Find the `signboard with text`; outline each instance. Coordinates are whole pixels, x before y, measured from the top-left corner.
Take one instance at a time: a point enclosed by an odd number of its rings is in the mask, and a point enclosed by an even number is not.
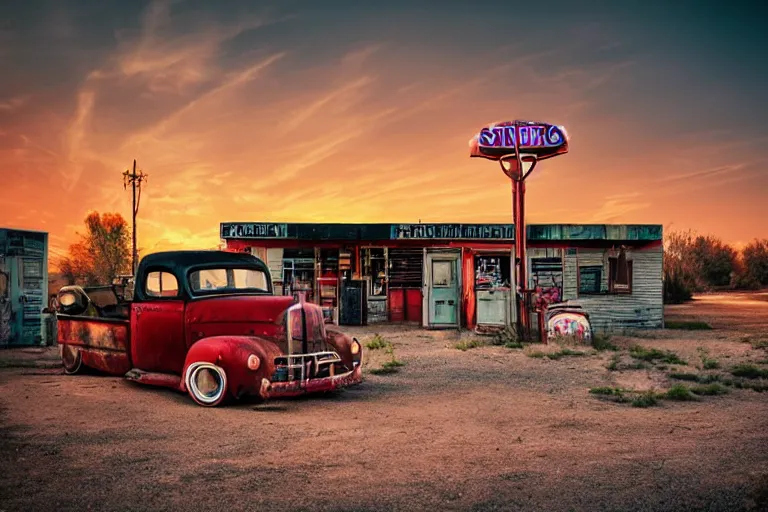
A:
[[[248,238],[257,239],[273,238],[277,239],[286,238],[288,234],[287,223],[221,223],[221,238],[226,239],[250,239]]]
[[[392,224],[390,239],[432,239],[498,240],[514,240],[514,226],[509,224]]]
[[[470,157],[480,157],[495,160],[517,154],[518,150],[521,154],[534,155],[539,160],[553,157],[568,152],[568,137],[564,127],[545,123],[526,121],[508,121],[506,122],[494,123],[485,127],[474,137],[470,141]]]

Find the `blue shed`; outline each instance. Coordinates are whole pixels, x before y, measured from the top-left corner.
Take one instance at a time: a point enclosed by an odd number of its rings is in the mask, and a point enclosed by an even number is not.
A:
[[[48,234],[44,232],[4,228],[0,228],[0,347],[40,345],[45,341],[42,309],[47,306],[48,274]]]

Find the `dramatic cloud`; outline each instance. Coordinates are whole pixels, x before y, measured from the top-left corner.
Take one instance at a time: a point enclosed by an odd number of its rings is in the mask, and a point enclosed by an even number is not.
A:
[[[138,230],[142,251],[218,246],[218,222],[233,220],[360,222],[454,221],[507,222],[511,218],[510,185],[495,163],[468,159],[467,141],[483,124],[526,117],[566,125],[572,138],[571,154],[540,164],[528,185],[528,219],[532,222],[611,222],[672,223],[736,240],[768,235],[759,219],[768,216],[764,193],[767,187],[765,137],[756,129],[765,111],[754,102],[752,118],[742,105],[750,99],[722,91],[740,87],[723,71],[716,82],[712,62],[698,70],[691,59],[667,57],[665,46],[647,43],[651,30],[614,13],[615,22],[598,24],[548,15],[550,38],[524,24],[510,33],[522,15],[542,14],[501,9],[494,18],[447,6],[441,16],[395,5],[375,10],[370,6],[319,7],[308,4],[288,11],[279,1],[270,7],[235,1],[226,5],[154,0],[139,12],[133,4],[97,7],[84,2],[50,3],[50,10],[28,11],[29,28],[11,15],[0,27],[0,47],[11,42],[24,52],[0,53],[0,68],[7,79],[0,87],[0,154],[3,178],[0,224],[50,231],[53,255],[63,254],[88,210],[117,211],[130,218],[130,192],[123,189],[121,175],[135,160],[149,176],[141,195]],[[700,100],[714,90],[710,102],[727,102],[740,117],[729,118],[724,106],[712,123],[688,122],[709,107]],[[689,62],[688,76],[678,62]]]

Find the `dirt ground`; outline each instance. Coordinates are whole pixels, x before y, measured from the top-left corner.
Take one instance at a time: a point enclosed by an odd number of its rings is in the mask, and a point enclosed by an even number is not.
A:
[[[728,376],[730,368],[745,361],[768,370],[768,294],[707,295],[689,304],[668,308],[668,321],[708,321],[713,330],[666,330],[611,337],[610,342],[622,348],[556,359],[531,357],[536,350],[551,352],[559,347],[508,348],[488,345],[461,351],[454,347],[458,342],[490,339],[453,331],[434,332],[395,326],[347,330],[366,343],[377,333],[393,344],[395,357],[406,364],[393,374],[367,374],[363,385],[327,396],[207,409],[196,406],[187,396],[168,390],[139,387],[120,378],[62,375],[53,349],[0,350],[0,510],[475,510],[618,511],[768,510],[768,393],[730,386],[723,396],[703,396],[691,401],[660,400],[656,406],[641,408],[600,398],[588,390],[605,386],[663,391],[675,382],[668,376],[673,371]],[[652,363],[639,369],[627,349],[634,344],[676,352],[688,365]],[[366,370],[379,368],[390,356],[382,349],[366,351]],[[703,355],[718,362],[720,369],[702,370]],[[607,369],[613,360],[622,361],[616,370]],[[744,379],[751,383],[766,383],[765,379]]]

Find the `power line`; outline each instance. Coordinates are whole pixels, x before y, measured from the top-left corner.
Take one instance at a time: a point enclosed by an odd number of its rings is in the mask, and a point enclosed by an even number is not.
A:
[[[136,219],[139,207],[141,191],[141,184],[147,180],[148,175],[139,170],[137,174],[137,164],[135,159],[133,159],[133,171],[127,170],[122,174],[124,179],[124,189],[131,184],[133,197],[132,210],[132,274],[135,275],[137,263],[137,242]],[[137,196],[137,189],[138,191],[138,199]]]

